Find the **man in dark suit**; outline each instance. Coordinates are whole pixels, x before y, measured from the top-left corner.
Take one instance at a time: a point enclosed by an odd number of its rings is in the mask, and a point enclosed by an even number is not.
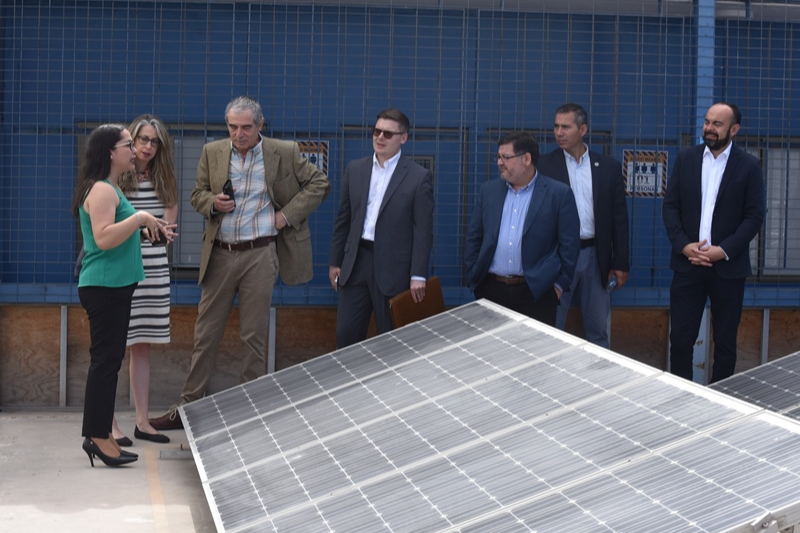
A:
[[[714,346],[712,383],[731,376],[735,371],[737,334],[742,311],[745,279],[751,272],[749,242],[759,233],[764,217],[765,201],[760,161],[733,145],[732,139],[740,129],[741,114],[737,106],[729,103],[719,103],[710,107],[705,116],[703,131],[704,143],[682,151],[675,161],[663,204],[663,218],[672,249],[670,265],[674,272],[670,293],[671,349],[670,360],[672,373],[691,380],[693,376],[692,351],[697,338],[706,300],[710,298]]]
[[[564,330],[573,295],[579,299],[585,339],[605,348],[609,348],[610,298],[609,282],[616,278],[616,289],[624,286],[628,278],[629,266],[629,245],[628,218],[621,164],[611,157],[590,151],[583,140],[588,130],[587,112],[580,106],[570,102],[556,109],[554,133],[559,148],[540,157],[538,168],[541,172],[571,186],[575,197],[580,219],[580,252],[575,276],[569,291],[562,296],[559,304],[556,326]]]
[[[479,192],[468,231],[465,253],[466,276],[467,284],[477,299],[484,298],[554,327],[559,299],[572,282],[579,253],[579,220],[574,197],[569,187],[537,172],[536,166],[539,154],[537,141],[528,132],[513,132],[498,140],[497,164],[502,179],[485,181]]]
[[[374,310],[378,335],[393,329],[388,303],[391,297],[410,289],[413,301],[418,302],[424,298],[430,253],[433,240],[433,216],[434,202],[431,172],[403,156],[400,149],[407,140],[410,126],[408,117],[398,109],[386,109],[379,114],[372,130],[374,155],[350,163],[342,179],[340,204],[334,228],[330,252],[329,282],[339,293],[337,320],[337,349],[360,342],[366,338],[370,316]]]

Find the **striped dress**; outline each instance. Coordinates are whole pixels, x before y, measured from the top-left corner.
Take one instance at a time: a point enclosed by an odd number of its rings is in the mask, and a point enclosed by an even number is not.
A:
[[[144,268],[146,279],[139,283],[133,295],[132,307],[127,340],[127,346],[138,343],[148,343],[161,344],[170,342],[170,277],[166,246],[153,246],[148,240],[143,240],[141,246]],[[139,182],[139,193],[131,193],[129,200],[137,210],[144,210],[158,218],[164,218],[165,208],[158,199],[152,182],[148,180]]]

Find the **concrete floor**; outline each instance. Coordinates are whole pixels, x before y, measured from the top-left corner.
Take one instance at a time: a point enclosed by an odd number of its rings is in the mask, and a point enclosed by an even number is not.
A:
[[[216,531],[203,488],[183,430],[165,432],[172,440],[167,444],[156,444],[133,438],[134,416],[132,411],[117,411],[117,417],[121,428],[135,443],[129,450],[139,454],[139,460],[127,466],[112,468],[95,459],[95,468],[91,468],[88,457],[81,448],[83,439],[80,435],[82,412],[74,410],[16,410],[4,408],[0,414],[0,531],[13,531],[17,533],[56,531],[64,533],[95,531],[119,533],[180,533]]]

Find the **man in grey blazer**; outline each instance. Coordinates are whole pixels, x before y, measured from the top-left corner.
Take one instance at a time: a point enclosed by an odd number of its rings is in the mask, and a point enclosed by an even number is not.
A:
[[[340,292],[337,319],[337,349],[360,342],[366,338],[370,316],[374,311],[378,335],[393,329],[388,304],[391,297],[410,289],[413,301],[420,302],[424,298],[430,253],[433,240],[433,216],[434,202],[431,172],[402,155],[401,148],[408,138],[409,119],[401,110],[389,108],[378,114],[376,124],[372,127],[374,155],[349,163],[341,183],[341,198],[331,243],[329,277],[332,287]]]
[[[621,165],[614,158],[590,151],[583,140],[588,128],[587,112],[578,104],[567,103],[557,108],[554,123],[554,135],[559,148],[540,157],[537,167],[541,172],[558,180],[572,188],[580,216],[580,252],[575,277],[568,292],[560,299],[556,326],[564,330],[572,298],[578,297],[585,336],[586,340],[609,349],[610,301],[609,281],[616,279],[616,288],[622,288],[628,279],[629,265],[629,245],[628,216]]]
[[[673,167],[663,203],[663,220],[672,248],[670,267],[674,272],[670,290],[670,353],[671,373],[693,380],[693,348],[697,339],[706,301],[710,300],[714,345],[712,383],[733,375],[737,357],[737,335],[742,312],[746,277],[751,275],[749,243],[759,232],[765,215],[765,194],[760,161],[733,144],[732,140],[740,129],[741,113],[736,105],[729,103],[716,103],[706,111],[703,129],[703,143],[679,152]]]
[[[286,284],[306,283],[314,276],[308,216],[324,201],[330,187],[327,177],[300,154],[297,143],[266,138],[260,134],[264,121],[260,103],[244,95],[233,99],[226,108],[225,116],[230,138],[205,144],[198,166],[195,188],[191,197],[192,205],[206,220],[199,274],[202,291],[195,328],[193,353],[190,370],[181,392],[180,404],[184,404],[203,397],[235,298],[239,296],[240,338],[245,346],[239,382],[246,382],[266,374],[265,353],[272,293],[278,274]],[[164,430],[183,427],[174,405],[166,415],[150,420],[154,428]],[[229,179],[234,193],[232,199],[222,189]]]
[[[468,230],[465,253],[466,281],[477,299],[484,298],[552,326],[556,323],[556,309],[563,292],[569,290],[579,253],[579,220],[573,193],[569,187],[538,172],[536,166],[539,156],[538,143],[528,132],[513,132],[498,140],[497,163],[502,180],[488,180],[481,186]]]

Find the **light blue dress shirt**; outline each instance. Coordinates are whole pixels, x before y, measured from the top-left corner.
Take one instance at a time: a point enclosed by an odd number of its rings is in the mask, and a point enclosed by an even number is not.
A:
[[[523,276],[523,267],[521,257],[521,242],[524,224],[538,176],[538,170],[536,174],[528,185],[516,191],[508,183],[503,209],[498,241],[494,256],[489,268],[490,273],[501,276]]]

